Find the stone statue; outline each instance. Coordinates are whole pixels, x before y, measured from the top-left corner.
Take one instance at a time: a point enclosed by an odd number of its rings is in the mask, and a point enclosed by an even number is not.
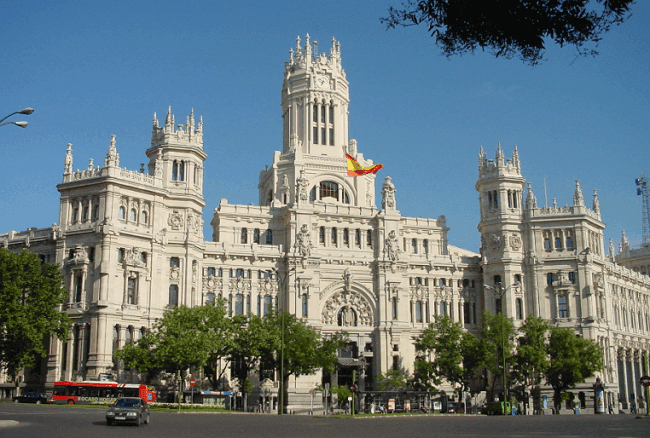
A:
[[[387,256],[390,261],[394,262],[399,260],[399,250],[398,243],[395,230],[390,231],[385,243],[384,251],[384,255]]]
[[[311,244],[309,231],[307,225],[303,224],[300,230],[297,234],[296,239],[297,239],[294,247],[297,251],[302,257],[308,257],[310,256],[313,245]]]

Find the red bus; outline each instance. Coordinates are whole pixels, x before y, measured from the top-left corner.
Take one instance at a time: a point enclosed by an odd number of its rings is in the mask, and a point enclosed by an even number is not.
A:
[[[63,381],[54,383],[54,390],[52,398],[57,404],[66,403],[71,405],[76,403],[83,404],[94,402],[111,404],[119,397],[139,397],[150,403],[156,401],[156,393],[154,387],[141,384],[121,384],[116,382],[106,381],[92,381],[74,382]]]

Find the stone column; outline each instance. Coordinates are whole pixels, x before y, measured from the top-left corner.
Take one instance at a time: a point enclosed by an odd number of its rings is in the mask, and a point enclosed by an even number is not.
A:
[[[74,356],[73,358],[74,348],[74,333],[75,325],[73,324],[68,335],[67,341],[66,362],[66,368],[64,371],[64,379],[67,381],[72,381],[72,374],[73,364]]]

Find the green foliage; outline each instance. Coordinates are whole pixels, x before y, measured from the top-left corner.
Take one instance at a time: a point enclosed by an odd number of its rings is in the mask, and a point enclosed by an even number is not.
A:
[[[247,316],[243,315],[237,315],[232,318],[230,322],[230,335],[225,350],[225,355],[230,362],[240,385],[248,380],[248,376],[251,370],[255,368],[258,363],[263,347],[272,341],[271,336],[264,328],[262,319],[254,315]]]
[[[345,401],[347,401],[348,397],[352,395],[352,393],[348,387],[341,385],[333,385],[330,389],[330,393],[336,395],[340,407]]]
[[[192,308],[180,306],[165,312],[162,318],[157,320],[153,328],[149,331],[136,343],[127,345],[116,353],[117,358],[123,360],[126,368],[134,368],[151,376],[162,370],[171,373],[180,370],[184,372],[191,367],[201,367],[205,365],[212,351],[221,349],[228,341],[229,326],[230,322],[225,316],[225,307],[223,301],[213,305],[208,305]]]
[[[409,377],[405,370],[400,369],[398,370],[390,370],[385,373],[379,374],[376,379],[377,385],[378,390],[383,391],[395,391],[406,388],[408,384]]]
[[[493,315],[487,311],[483,313],[483,324],[481,328],[481,335],[478,350],[481,360],[490,371],[495,378],[503,375],[505,366],[505,372],[508,374],[512,361],[514,346],[515,329],[512,320],[501,314]]]
[[[460,323],[455,323],[448,317],[436,316],[435,321],[428,326],[415,341],[416,351],[421,355],[415,363],[415,369],[414,380],[417,386],[427,390],[431,390],[442,382],[443,377],[449,382],[459,386],[461,390],[467,390],[471,381],[483,362],[479,353],[479,341],[470,333],[465,333]]]
[[[545,375],[547,382],[554,388],[556,404],[559,403],[562,393],[587,379],[603,368],[603,352],[600,346],[593,342],[576,335],[572,329],[554,327],[549,331],[551,332],[548,345],[549,365]]]
[[[429,0],[408,0],[398,9],[390,6],[387,17],[379,20],[389,28],[424,24],[446,56],[473,52],[478,49],[492,53],[495,57],[518,58],[533,66],[542,61],[547,42],[552,42],[561,47],[574,46],[580,55],[597,55],[596,48],[603,34],[629,17],[628,12],[634,0],[579,0],[545,1],[521,0],[499,1],[471,0],[457,1]]]
[[[261,349],[262,360],[277,370],[281,370],[281,358],[283,349],[284,363],[283,371],[285,379],[292,375],[296,376],[314,374],[317,369],[323,368],[325,372],[332,372],[337,359],[336,354],[338,349],[345,345],[347,338],[347,333],[340,332],[328,339],[322,339],[315,329],[307,325],[306,321],[298,319],[295,315],[282,311],[268,313],[262,320],[262,328],[266,333],[267,338],[265,344]],[[284,326],[284,339],[282,334]]]
[[[65,301],[68,293],[63,287],[63,277],[57,264],[42,264],[38,256],[26,250],[18,254],[11,253],[3,247],[0,251],[0,364],[6,368],[8,375],[14,377],[20,369],[34,365],[38,357],[45,357],[47,353],[43,340],[50,334],[61,340],[65,341],[71,321],[65,313],[60,312],[59,306]]]
[[[524,386],[530,386],[539,384],[549,365],[547,353],[546,335],[550,327],[543,319],[531,315],[520,328],[519,331],[525,335],[519,339],[519,345],[514,359],[515,367],[514,366],[512,377]]]

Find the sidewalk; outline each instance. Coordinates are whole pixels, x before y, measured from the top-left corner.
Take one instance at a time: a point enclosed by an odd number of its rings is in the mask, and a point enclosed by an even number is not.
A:
[[[18,421],[12,420],[0,420],[0,429],[18,426],[20,423]]]

